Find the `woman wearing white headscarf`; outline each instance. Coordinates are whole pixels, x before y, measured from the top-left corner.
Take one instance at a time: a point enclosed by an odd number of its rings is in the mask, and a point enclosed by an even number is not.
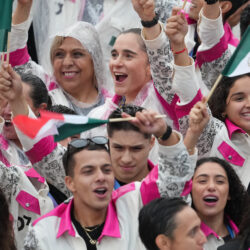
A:
[[[101,46],[97,32],[91,24],[84,22],[78,22],[65,30],[54,35],[46,44],[47,48],[45,53],[46,57],[46,69],[42,68],[41,66],[30,60],[26,47],[27,35],[27,28],[30,22],[29,19],[19,24],[15,25],[15,21],[20,19],[17,17],[23,15],[20,1],[14,14],[11,40],[12,44],[17,43],[21,44],[22,39],[22,46],[12,46],[19,48],[10,55],[10,63],[14,66],[22,65],[17,69],[26,72],[30,72],[40,77],[46,84],[52,99],[53,104],[61,104],[73,109],[79,114],[87,115],[90,110],[104,103],[107,92],[104,88],[106,81],[106,75]]]

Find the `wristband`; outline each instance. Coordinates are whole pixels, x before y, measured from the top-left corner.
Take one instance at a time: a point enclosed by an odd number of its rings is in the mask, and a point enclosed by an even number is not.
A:
[[[150,21],[145,21],[141,20],[141,23],[143,27],[150,28],[154,26],[158,23],[159,17],[160,16],[156,13],[155,12],[155,17]]]
[[[215,4],[215,3],[219,1],[217,0],[205,0],[205,2],[209,5]]]
[[[180,54],[186,51],[187,50],[186,46],[183,50],[179,51],[175,51],[172,49],[171,49],[174,55]]]
[[[161,136],[156,139],[160,140],[159,139],[163,141],[167,141],[165,140],[169,139],[169,137],[170,137],[172,133],[172,129],[171,126],[167,125],[167,128],[165,133]]]

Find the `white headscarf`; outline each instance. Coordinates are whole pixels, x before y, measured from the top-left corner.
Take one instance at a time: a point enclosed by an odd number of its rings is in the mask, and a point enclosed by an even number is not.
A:
[[[54,36],[50,37],[48,42],[45,43],[46,47],[46,56],[45,61],[41,63],[45,69],[49,74],[53,74],[52,66],[50,60],[50,49],[54,39],[56,36],[67,37],[71,37],[77,39],[88,52],[91,56],[93,61],[94,69],[95,74],[99,91],[107,85],[106,78],[107,73],[103,58],[103,54],[102,49],[100,43],[99,36],[95,28],[92,24],[86,22],[78,21],[73,25],[68,28],[64,31],[56,33]]]

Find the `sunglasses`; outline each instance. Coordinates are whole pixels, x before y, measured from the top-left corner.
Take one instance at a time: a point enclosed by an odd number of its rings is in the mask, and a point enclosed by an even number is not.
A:
[[[109,151],[108,144],[108,138],[101,136],[96,136],[96,137],[85,139],[81,138],[72,140],[68,145],[67,150],[64,157],[66,156],[66,164],[68,164],[69,158],[81,149],[83,149],[89,145],[99,145],[104,147],[108,151]]]
[[[96,136],[96,137],[84,139],[83,138],[77,139],[72,140],[68,145],[68,151],[70,147],[72,147],[76,149],[82,149],[86,147],[90,144],[103,145],[105,146],[108,145],[108,138],[107,138],[103,136]]]

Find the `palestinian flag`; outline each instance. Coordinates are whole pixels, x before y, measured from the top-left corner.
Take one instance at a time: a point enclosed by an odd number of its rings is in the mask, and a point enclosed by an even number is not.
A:
[[[224,70],[223,69],[222,75],[229,77],[232,77],[245,74],[250,72],[250,26],[248,26],[248,28],[245,32],[241,40],[234,53],[228,62]]]
[[[46,111],[40,111],[41,117],[34,119],[27,116],[21,115],[14,117],[13,121],[17,128],[24,134],[33,139],[39,140],[49,135],[54,135],[55,141],[60,141],[68,137],[91,129],[102,125],[108,123],[108,120],[104,120],[89,118],[85,116],[60,114]]]
[[[7,49],[7,42],[8,32],[12,31],[11,30],[12,14],[12,9],[13,1],[11,0],[1,0],[0,13],[0,52],[5,52]]]

